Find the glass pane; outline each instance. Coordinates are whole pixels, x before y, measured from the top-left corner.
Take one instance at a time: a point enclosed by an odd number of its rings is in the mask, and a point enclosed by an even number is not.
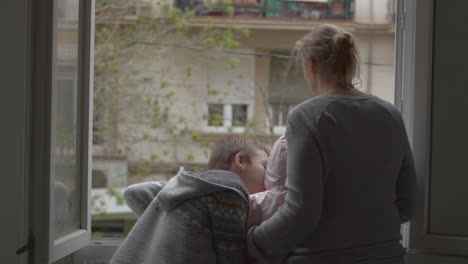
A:
[[[233,105],[232,108],[233,117],[232,118],[232,125],[235,127],[245,127],[247,124],[247,110],[248,106],[246,105]]]
[[[55,38],[54,50],[53,111],[52,144],[52,167],[55,215],[55,231],[54,238],[57,239],[77,230],[80,229],[81,187],[78,172],[79,165],[78,160],[79,155],[78,122],[78,102],[79,98],[78,81],[78,32],[79,0],[68,0],[66,1],[56,1],[54,30]]]
[[[282,58],[272,57],[270,60],[270,69],[269,94],[268,99],[270,103],[285,104],[293,103],[296,104],[302,102],[303,100],[311,95],[311,91],[307,86],[304,79],[302,71],[294,64],[294,60],[289,60]],[[272,50],[270,53],[288,56],[291,55],[291,51],[277,50]]]
[[[280,126],[286,126],[287,124],[287,117],[289,110],[289,105],[282,104],[280,107],[281,111],[281,115]]]
[[[224,105],[222,104],[209,104],[208,107],[208,125],[211,126],[223,126],[224,114]]]

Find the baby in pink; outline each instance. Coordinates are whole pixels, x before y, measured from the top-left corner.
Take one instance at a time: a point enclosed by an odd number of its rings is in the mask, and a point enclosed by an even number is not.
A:
[[[283,205],[287,190],[285,186],[287,159],[287,142],[285,137],[283,134],[274,144],[270,154],[269,161],[267,165],[265,178],[264,182],[265,186],[265,191],[249,195],[250,205],[248,223],[248,228],[258,224],[268,219]]]

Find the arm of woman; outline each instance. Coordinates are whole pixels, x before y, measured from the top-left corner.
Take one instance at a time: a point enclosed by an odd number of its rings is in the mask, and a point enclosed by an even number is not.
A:
[[[295,111],[289,115],[286,135],[288,148],[287,161],[287,180],[286,184],[288,191],[285,200],[285,204],[268,220],[257,226],[252,227],[247,234],[247,243],[250,256],[256,259],[257,263],[275,263],[279,262],[287,256],[289,252],[309,235],[318,226],[322,211],[324,172],[322,156],[317,139],[317,134],[307,125],[305,120],[301,117],[300,112]]]
[[[401,119],[401,123],[403,127],[404,135],[405,153],[397,180],[396,187],[396,201],[395,203],[398,209],[400,217],[400,222],[403,223],[410,221],[413,216],[415,212],[416,204],[416,193],[417,183],[416,172],[412,153],[402,118]]]

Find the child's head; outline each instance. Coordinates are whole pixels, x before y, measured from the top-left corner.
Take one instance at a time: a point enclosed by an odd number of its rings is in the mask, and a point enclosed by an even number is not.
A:
[[[243,180],[250,194],[263,191],[265,190],[264,182],[265,171],[268,161],[269,153],[269,149],[264,145],[252,139],[241,136],[229,136],[217,142],[212,150],[208,165],[208,169],[227,170],[236,173]]]

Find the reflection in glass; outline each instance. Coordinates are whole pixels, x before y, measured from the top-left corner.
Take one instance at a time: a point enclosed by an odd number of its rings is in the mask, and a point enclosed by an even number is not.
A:
[[[222,104],[209,104],[208,107],[208,122],[209,126],[223,126],[224,112],[224,105]]]
[[[232,106],[232,109],[233,115],[232,122],[233,126],[238,127],[245,127],[247,124],[247,105],[243,104],[236,104]]]
[[[79,0],[55,1],[55,13],[54,34],[55,38],[53,79],[53,115],[52,138],[52,169],[53,181],[52,186],[54,194],[55,222],[55,234],[53,238],[57,239],[80,229],[80,209],[81,205],[80,196],[81,191],[80,178],[78,174],[79,150],[78,145],[79,139],[77,134],[78,128],[78,94],[78,62],[79,32],[78,28],[79,6]]]

